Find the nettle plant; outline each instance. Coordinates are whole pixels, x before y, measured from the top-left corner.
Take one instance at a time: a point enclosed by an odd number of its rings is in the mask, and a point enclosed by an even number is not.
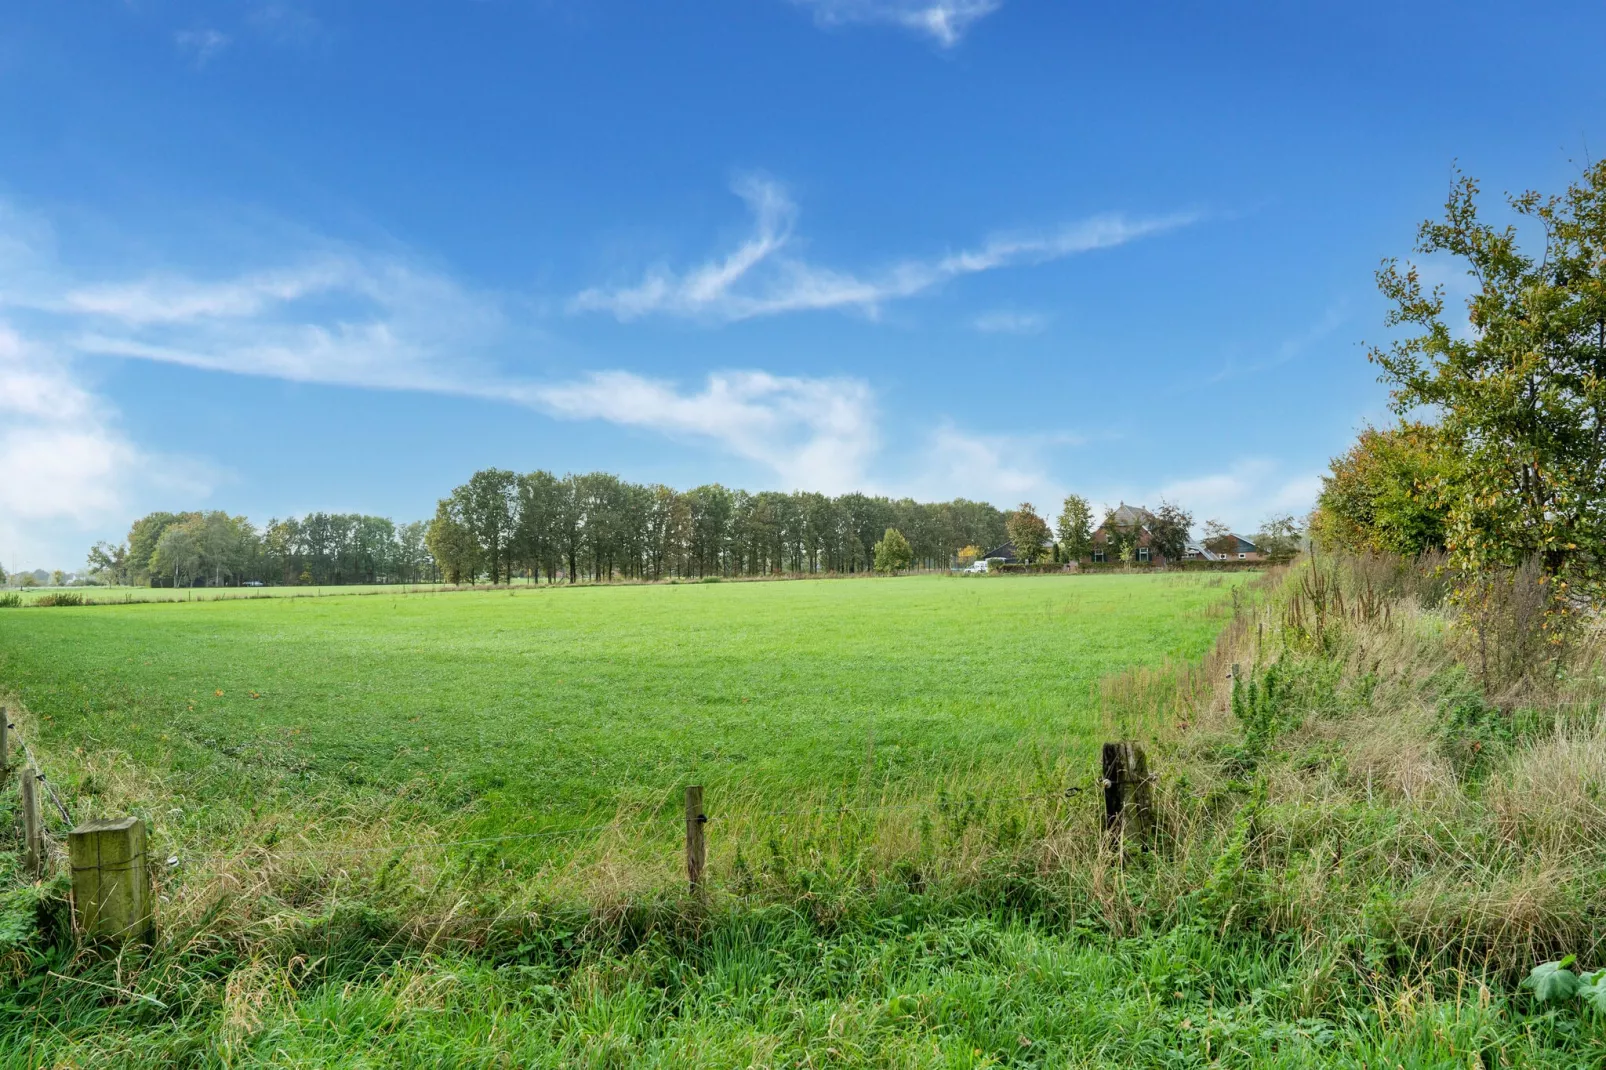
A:
[[[1541,1004],[1575,1005],[1578,1000],[1598,1014],[1606,1015],[1606,968],[1582,974],[1573,972],[1576,956],[1569,955],[1560,960],[1543,963],[1535,967],[1527,978],[1522,982],[1522,986],[1533,991],[1536,999]]]

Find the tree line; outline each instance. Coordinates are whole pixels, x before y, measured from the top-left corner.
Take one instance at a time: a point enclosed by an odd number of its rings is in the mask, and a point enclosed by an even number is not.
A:
[[[150,586],[235,585],[245,582],[288,584],[412,583],[438,581],[439,573],[425,543],[426,526],[422,521],[399,525],[387,518],[355,514],[311,513],[302,518],[272,519],[260,531],[247,518],[219,511],[182,513],[156,512],[136,520],[123,544],[98,543],[89,553],[89,569],[107,582]]]
[[[932,503],[853,493],[834,497],[815,492],[748,492],[710,483],[684,492],[658,484],[636,484],[602,471],[573,476],[486,468],[440,500],[432,520],[399,524],[380,516],[322,513],[272,520],[259,529],[246,518],[221,512],[155,512],[135,521],[124,544],[97,543],[89,555],[89,569],[103,582],[154,586],[233,585],[250,582],[323,585],[436,582],[595,581],[903,571],[913,567],[946,568],[956,559],[966,564],[1009,540],[1020,560],[1086,561],[1093,547],[1093,511],[1085,498],[1069,494],[1052,529],[1028,501],[1009,511],[966,499]],[[1192,514],[1163,502],[1147,521],[1153,547],[1171,561],[1182,558]],[[1111,561],[1133,561],[1137,535],[1105,514],[1105,544]]]
[[[1006,514],[989,504],[961,499],[937,504],[854,493],[834,497],[814,492],[751,492],[710,484],[683,491],[656,484],[636,484],[604,472],[559,477],[545,470],[522,474],[502,469],[483,469],[441,501],[427,529],[426,544],[445,579],[456,583],[480,577],[503,583],[517,576],[549,581],[726,577],[802,573],[858,573],[876,569],[879,545],[882,565],[947,567],[956,551],[970,544],[999,545],[1006,537]]]
[[[542,471],[521,475],[499,468],[478,472],[440,501],[433,520],[398,524],[386,517],[325,513],[271,520],[261,527],[221,511],[155,512],[135,521],[123,544],[97,543],[89,553],[89,570],[103,582],[155,586],[451,582],[576,581],[753,576],[787,573],[849,573],[947,566],[958,549],[971,544],[994,546],[1005,540],[1007,514],[988,504],[963,500],[929,503],[852,493],[834,497],[812,492],[749,492],[711,484],[685,491],[633,483],[607,473],[558,476]]]

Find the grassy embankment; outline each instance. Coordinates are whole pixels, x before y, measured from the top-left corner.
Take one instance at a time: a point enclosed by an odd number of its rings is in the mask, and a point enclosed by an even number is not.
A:
[[[869,601],[846,610],[805,585],[571,592],[523,609],[524,594],[419,600],[461,617],[409,621],[404,599],[367,628],[285,607],[271,626],[232,618],[267,604],[34,612],[0,623],[0,678],[27,702],[29,725],[81,808],[143,809],[186,859],[164,883],[164,935],[153,952],[110,961],[70,946],[49,889],[11,893],[0,1034],[17,1057],[87,1064],[547,1064],[1202,1065],[1483,1065],[1587,1062],[1606,1039],[1587,1015],[1534,1009],[1513,983],[1533,962],[1568,951],[1599,957],[1606,830],[1595,660],[1490,697],[1454,660],[1434,585],[1373,569],[1364,590],[1317,626],[1287,615],[1293,590],[1282,580],[1236,615],[1204,663],[1186,664],[1208,645],[1214,579],[1152,577],[835,585]],[[1152,851],[1119,858],[1099,834],[1096,792],[1085,791],[1100,711],[1108,726],[1151,737],[1159,769],[1160,836]],[[705,903],[687,901],[678,884],[673,788],[690,776],[711,784],[712,887]],[[479,847],[307,855],[303,846],[370,846],[609,816],[607,832]],[[654,591],[660,610],[635,602],[600,636],[598,601]],[[1247,666],[1235,704],[1221,680],[1232,661]],[[429,681],[445,672],[469,689],[458,703]],[[1137,653],[1148,664],[1096,680]],[[137,656],[143,642],[182,662]],[[272,687],[241,675],[268,666]]]

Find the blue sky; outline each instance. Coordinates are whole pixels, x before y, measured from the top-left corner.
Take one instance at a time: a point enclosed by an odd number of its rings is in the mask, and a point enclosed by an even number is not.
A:
[[[1325,463],[1385,406],[1362,344],[1385,336],[1371,276],[1382,256],[1408,254],[1416,223],[1439,208],[1457,161],[1487,189],[1560,188],[1606,141],[1605,6],[1593,4],[1102,4],[1041,0],[700,0],[696,4],[563,0],[320,3],[64,0],[0,13],[0,562],[78,568],[87,546],[152,508],[218,507],[257,518],[329,508],[417,518],[476,467],[607,469],[637,481],[985,498],[1005,507],[1029,498],[1050,514],[1067,489],[1103,502],[1171,500],[1249,530],[1270,512],[1308,509]]]

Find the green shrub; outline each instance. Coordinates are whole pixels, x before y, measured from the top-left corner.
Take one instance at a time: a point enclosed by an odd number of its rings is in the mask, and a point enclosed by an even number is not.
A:
[[[19,608],[22,604],[22,600],[19,592],[12,591],[10,592],[0,593],[0,608]]]

